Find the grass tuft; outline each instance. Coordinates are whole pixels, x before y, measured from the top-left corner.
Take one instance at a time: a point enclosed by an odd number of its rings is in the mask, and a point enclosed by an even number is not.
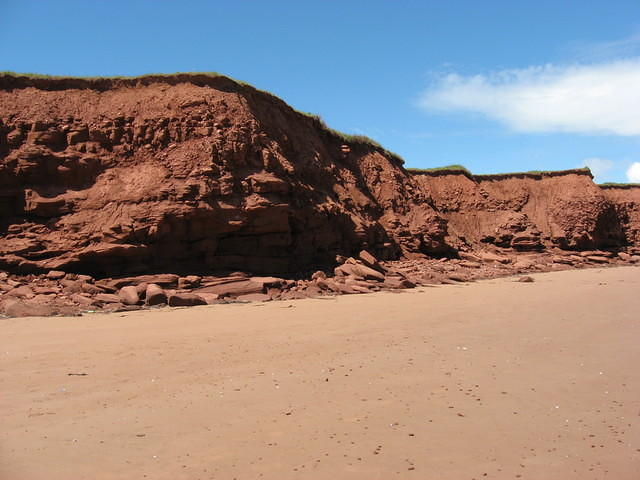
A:
[[[328,126],[321,116],[307,112],[300,111],[296,110],[296,112],[310,118],[316,123],[319,128],[327,134],[338,138],[345,143],[369,146],[379,151],[386,156],[394,160],[400,164],[404,164],[404,159],[399,155],[386,149],[376,141],[364,135],[353,135],[338,131]]]

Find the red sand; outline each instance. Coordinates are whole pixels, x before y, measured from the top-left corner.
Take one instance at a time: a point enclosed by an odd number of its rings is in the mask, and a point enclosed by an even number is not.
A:
[[[517,283],[507,278],[470,284],[417,289],[400,294],[388,293],[260,304],[211,306],[65,318],[22,318],[1,320],[0,478],[9,480],[64,479],[327,479],[377,479],[400,478],[435,479],[597,479],[634,480],[640,477],[640,386],[638,378],[640,327],[640,268],[625,267],[537,274],[534,283]]]

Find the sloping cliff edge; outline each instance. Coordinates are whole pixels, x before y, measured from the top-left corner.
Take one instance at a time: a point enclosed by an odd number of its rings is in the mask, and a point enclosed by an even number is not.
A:
[[[344,135],[330,129],[317,117],[297,112],[277,97],[226,77],[200,74],[155,75],[109,79],[45,78],[0,74],[0,269],[12,275],[40,275],[53,271],[98,278],[163,273],[211,275],[237,271],[301,277],[319,269],[330,270],[341,256],[350,257],[365,249],[381,261],[455,258],[480,252],[549,253],[599,250],[634,255],[640,244],[640,187],[601,187],[593,183],[589,170],[480,176],[454,170],[411,172],[404,169],[402,160],[368,139]]]

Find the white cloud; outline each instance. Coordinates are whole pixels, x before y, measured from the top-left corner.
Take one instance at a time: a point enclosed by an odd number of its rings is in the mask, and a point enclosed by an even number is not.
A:
[[[569,50],[573,52],[574,56],[584,61],[598,61],[628,58],[637,56],[640,52],[640,32],[636,32],[626,37],[612,41],[602,42],[578,42],[573,44]]]
[[[629,182],[634,183],[640,183],[640,162],[635,162],[631,164],[626,173]]]
[[[598,179],[612,169],[614,165],[612,161],[607,159],[595,157],[591,157],[584,160],[582,166],[590,167],[589,168],[596,179]]]
[[[496,72],[486,75],[463,76],[456,74],[444,75],[421,95],[419,104],[422,108],[433,111],[452,112],[458,111],[480,113],[503,123],[515,131],[524,132],[562,132],[608,134],[627,136],[640,136],[640,57],[628,60],[588,65],[560,66],[548,65]]]

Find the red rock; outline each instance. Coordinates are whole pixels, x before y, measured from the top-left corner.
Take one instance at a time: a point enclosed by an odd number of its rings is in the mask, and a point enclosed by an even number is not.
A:
[[[120,288],[116,288],[108,283],[111,281],[104,279],[106,280],[97,280],[93,286],[102,292],[107,293],[116,293],[119,289]],[[90,284],[85,284],[83,283],[81,288],[87,288],[83,286],[85,285],[92,285]],[[126,283],[125,285],[122,286],[126,286]]]
[[[107,312],[117,312],[124,311],[128,308],[127,307],[131,308],[133,306],[126,306],[121,303],[117,302],[112,302],[110,303],[106,303],[101,306],[102,311]]]
[[[182,306],[189,306],[206,305],[207,301],[199,295],[191,293],[177,293],[168,297],[168,305],[173,307]]]
[[[56,286],[55,287],[43,286],[34,286],[32,289],[35,294],[49,295],[50,294],[56,294],[60,292],[60,288]]]
[[[562,256],[558,255],[553,257],[552,260],[555,263],[562,264],[571,265],[575,263],[575,260],[570,257]]]
[[[306,294],[304,292],[296,291],[286,291],[281,294],[280,299],[281,300],[291,300],[304,299],[308,298]]]
[[[78,280],[63,279],[58,282],[64,287],[64,291],[67,293],[79,293],[83,291],[82,288],[84,283]]]
[[[360,276],[364,277],[365,279],[378,281],[383,282],[385,278],[384,274],[374,269],[364,265],[356,265],[355,268],[355,273]]]
[[[345,293],[349,293],[353,294],[364,293],[369,293],[372,291],[368,288],[357,284],[345,284]]]
[[[384,287],[392,289],[404,289],[415,288],[416,284],[405,278],[399,277],[387,276],[383,284]]]
[[[620,259],[624,261],[630,261],[632,256],[627,253],[623,252],[618,252],[617,254]]]
[[[53,294],[37,294],[31,299],[30,300],[35,303],[48,304],[55,300],[57,295]]]
[[[201,277],[193,275],[190,275],[186,277],[180,277],[178,280],[178,288],[183,289],[191,289],[199,287],[201,282]]]
[[[151,284],[147,284],[145,295],[145,303],[149,306],[153,306],[167,303],[167,295],[163,289],[157,284],[149,283]]]
[[[159,274],[157,275],[142,275],[134,277],[129,277],[107,280],[101,280],[95,283],[99,285],[99,286],[112,288],[115,292],[124,286],[132,285],[135,286],[144,283],[160,285],[163,288],[172,288],[177,287],[179,278],[179,276],[174,274]]]
[[[338,289],[338,293],[343,294],[353,294],[362,293],[359,289],[355,289],[351,286],[344,283],[336,282],[336,284],[335,284]]]
[[[69,298],[74,302],[82,306],[88,306],[93,304],[95,302],[91,298],[84,296],[81,294],[72,294]]]
[[[100,293],[104,293],[104,290],[100,288],[95,285],[81,281],[80,286],[80,288],[81,292],[95,295]]]
[[[25,190],[25,200],[24,211],[32,215],[45,218],[58,217],[66,213],[69,213],[69,207],[64,196],[58,197],[42,197],[34,191],[30,190]]]
[[[53,280],[58,280],[64,278],[66,274],[66,272],[54,270],[47,272],[46,278]]]
[[[221,297],[235,296],[256,293],[263,293],[265,286],[265,284],[261,282],[257,282],[247,279],[236,279],[238,280],[211,286],[200,288],[193,291],[196,294],[200,292],[217,294]]]
[[[308,297],[310,298],[317,297],[322,295],[322,290],[316,285],[310,284],[303,289],[303,293]]]
[[[15,297],[20,298],[33,298],[35,295],[34,291],[30,287],[26,285],[21,285],[23,286],[16,287],[7,292],[6,295]]]
[[[462,273],[456,273],[448,275],[448,279],[451,280],[458,282],[466,282],[470,281],[470,280],[469,276]]]
[[[379,262],[372,254],[365,250],[361,250],[359,254],[359,258],[365,266],[366,266],[380,272],[385,273],[385,270]]]
[[[285,282],[285,280],[281,278],[269,276],[263,277],[254,276],[249,278],[251,281],[262,285],[264,290],[264,288],[278,288],[282,286]]]
[[[525,233],[518,233],[514,234],[511,240],[511,247],[516,250],[521,251],[525,251],[538,250],[543,248],[539,234],[537,235],[533,235]]]
[[[229,274],[227,278],[246,279],[250,277],[250,275],[244,272],[238,271],[237,271]]]
[[[202,297],[206,302],[206,303],[210,305],[214,304],[221,303],[217,294],[200,292],[199,294],[198,292],[198,296]]]
[[[599,263],[603,264],[605,263],[609,263],[609,259],[607,257],[595,255],[590,255],[586,257],[587,260],[595,263]]]
[[[325,279],[327,278],[326,273],[322,271],[317,271],[312,274],[312,280]]]
[[[328,278],[324,279],[317,279],[315,283],[319,286],[318,287],[324,290],[329,290],[336,293],[341,291],[341,289],[337,283],[332,279]]]
[[[137,304],[140,300],[138,292],[135,286],[125,286],[120,289],[118,293],[118,298],[119,296],[121,302],[125,305],[133,305]]]
[[[120,304],[120,298],[119,296],[114,294],[109,294],[101,293],[96,295],[95,295],[94,299],[98,302],[103,303],[115,303]]]
[[[67,135],[67,143],[70,145],[74,145],[79,143],[88,141],[89,139],[88,130],[77,130],[75,131],[70,131]]]
[[[489,252],[479,252],[478,255],[481,260],[487,262],[509,263],[511,259]]]
[[[462,251],[458,251],[458,256],[462,259],[467,261],[476,263],[480,263],[482,260],[479,256],[469,252]]]
[[[271,297],[269,295],[260,293],[251,293],[253,294],[248,294],[237,296],[237,300],[243,301],[256,302],[264,302],[271,301]]]
[[[459,263],[460,266],[470,268],[478,269],[482,267],[482,265],[481,263],[464,260]]]
[[[135,286],[136,291],[140,299],[145,299],[148,285],[147,283],[143,282]]]
[[[346,263],[340,266],[339,266],[334,269],[334,273],[338,276],[348,276],[350,275],[366,279],[376,280],[382,282],[383,282],[385,277],[382,273],[364,265],[350,263]]]
[[[534,282],[534,278],[529,276],[522,276],[517,279],[517,282],[524,283],[530,283]]]
[[[363,291],[362,289],[366,290],[367,292],[371,291],[375,291],[379,290],[380,283],[375,282],[362,280],[355,278],[349,277],[345,279],[345,285],[351,288],[355,288],[358,291]]]
[[[277,177],[273,174],[264,172],[266,173],[258,173],[247,177],[253,191],[259,193],[288,193],[289,189],[289,184],[285,181]]]
[[[49,316],[56,314],[56,310],[52,306],[27,300],[22,300],[15,298],[13,299],[4,300],[0,307],[0,311],[3,311],[6,316],[13,317]]]

